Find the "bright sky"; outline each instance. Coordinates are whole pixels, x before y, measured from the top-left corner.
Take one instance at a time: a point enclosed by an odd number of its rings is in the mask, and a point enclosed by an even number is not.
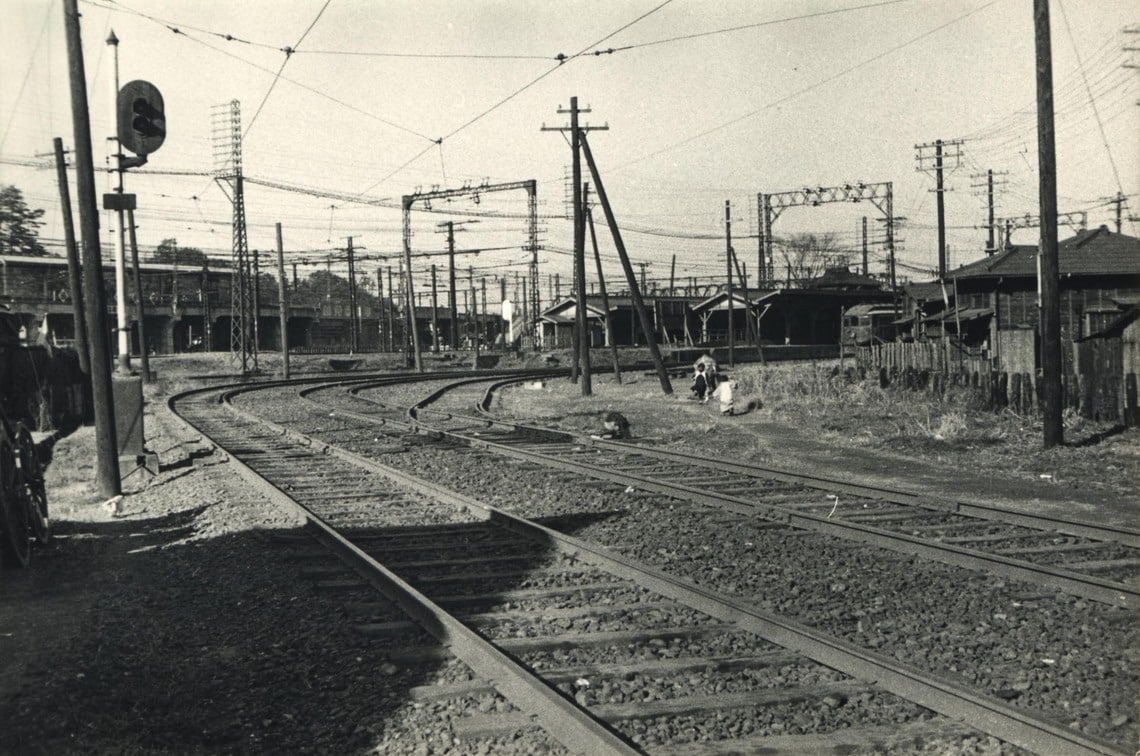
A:
[[[984,173],[997,172],[997,217],[1038,214],[1033,0],[391,0],[96,0],[80,3],[94,151],[102,168],[111,129],[113,56],[105,40],[112,29],[119,39],[120,85],[137,78],[154,82],[165,98],[169,137],[147,166],[127,175],[126,190],[138,194],[138,242],[145,253],[167,236],[226,260],[231,255],[230,203],[213,178],[212,111],[240,100],[250,249],[275,250],[274,223],[282,222],[288,261],[321,262],[352,235],[365,275],[394,261],[402,246],[400,196],[420,190],[537,179],[544,305],[548,275],[559,274],[565,294],[571,270],[572,224],[566,219],[571,155],[567,137],[541,127],[568,125],[570,97],[577,96],[584,124],[609,126],[588,136],[630,256],[665,286],[675,259],[678,284],[724,274],[724,201],[731,201],[734,247],[752,277],[757,263],[756,195],[855,182],[893,182],[900,279],[926,280],[937,264],[934,174],[918,170],[916,145],[961,139],[960,160],[947,160],[946,220],[952,267],[980,257],[986,241]],[[1059,211],[1087,211],[1089,226],[1114,225],[1116,193],[1127,196],[1126,217],[1140,212],[1140,13],[1126,0],[1051,1]],[[63,238],[54,170],[25,165],[51,153],[53,136],[73,144],[62,0],[2,0],[5,21],[0,27],[0,182],[17,184],[32,206],[47,209],[42,235],[49,241]],[[415,252],[446,249],[436,224],[483,217],[456,236],[459,249],[502,248],[457,260],[486,276],[525,274],[526,192],[510,191],[433,204],[434,213],[413,213]],[[872,274],[886,271],[881,215],[870,203],[787,208],[773,226],[777,238],[804,232],[835,233],[855,264],[861,260],[863,216],[868,218]],[[610,288],[625,287],[600,209],[596,218]],[[1016,242],[1034,243],[1036,228],[1014,232]],[[103,242],[110,242],[108,217],[100,217]],[[1137,222],[1125,220],[1124,232],[1140,236]],[[417,269],[447,260],[418,258]],[[352,201],[388,199],[387,207]]]

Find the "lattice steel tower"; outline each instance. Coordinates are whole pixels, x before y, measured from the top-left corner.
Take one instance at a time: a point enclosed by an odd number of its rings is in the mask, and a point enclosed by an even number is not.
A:
[[[255,325],[257,309],[254,299],[254,284],[251,273],[244,205],[242,170],[242,139],[240,101],[232,100],[228,105],[214,106],[212,122],[214,159],[215,163],[214,178],[231,201],[233,207],[231,281],[231,326],[230,330],[231,360],[244,375],[258,368],[258,360]]]

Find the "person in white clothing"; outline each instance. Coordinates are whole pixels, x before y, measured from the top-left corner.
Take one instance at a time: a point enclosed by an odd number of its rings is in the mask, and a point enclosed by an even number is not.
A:
[[[721,414],[732,415],[734,410],[734,394],[739,382],[729,379],[720,382],[713,391],[712,395],[719,403]]]

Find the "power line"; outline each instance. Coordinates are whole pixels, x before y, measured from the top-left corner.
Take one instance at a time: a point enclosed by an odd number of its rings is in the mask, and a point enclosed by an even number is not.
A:
[[[800,96],[845,76],[857,70],[887,57],[996,4],[1000,0],[991,0],[983,5],[929,30],[905,42],[863,60],[827,77],[758,108],[712,128],[620,165],[615,169],[621,169],[691,143],[751,118],[762,112],[775,108]]]
[[[595,51],[594,55],[607,54],[654,46],[753,29],[797,21],[863,10],[906,2],[911,0],[883,0],[885,1],[847,8],[811,13],[732,27],[678,36],[642,43],[626,45],[621,47]]]
[[[285,57],[270,86],[246,128],[242,138],[244,142],[278,81],[292,54],[317,23],[331,2],[331,0],[326,1],[314,19],[294,45],[283,49]]]

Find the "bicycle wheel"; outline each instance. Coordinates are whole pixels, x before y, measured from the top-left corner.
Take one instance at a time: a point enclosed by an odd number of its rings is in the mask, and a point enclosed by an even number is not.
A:
[[[5,434],[0,440],[0,511],[0,530],[0,562],[9,567],[27,567],[31,557],[30,524],[28,520],[29,505],[26,492],[17,462],[16,450]]]
[[[28,518],[33,535],[38,543],[47,544],[50,539],[47,498],[42,465],[30,432],[22,423],[17,426],[16,437],[16,446],[20,461],[22,476],[27,494]]]

